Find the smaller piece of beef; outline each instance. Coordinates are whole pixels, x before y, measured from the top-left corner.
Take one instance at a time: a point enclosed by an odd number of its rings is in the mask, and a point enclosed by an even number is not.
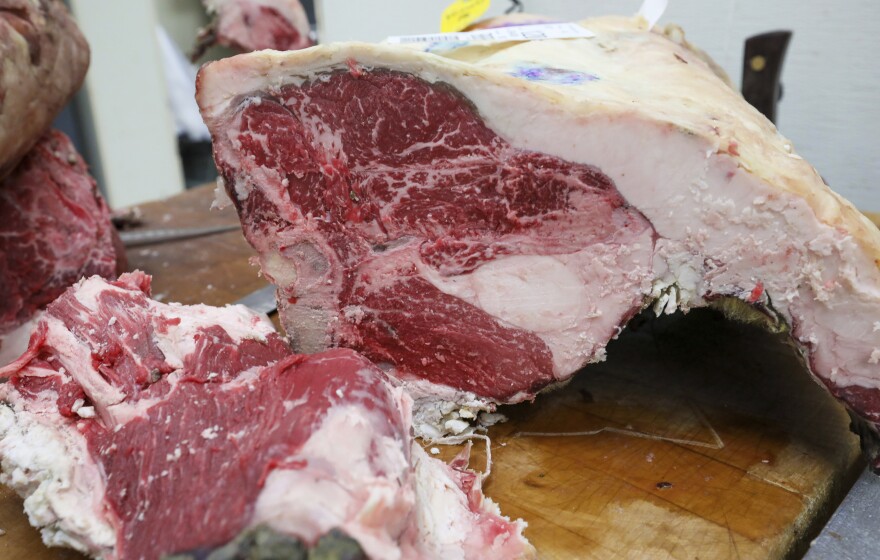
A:
[[[504,559],[530,556],[534,551],[522,535],[524,524],[501,516],[496,505],[480,492],[480,475],[467,469],[463,456],[449,465],[428,456],[411,436],[411,400],[400,388],[389,385],[382,371],[352,350],[338,349],[308,356],[292,354],[267,318],[240,306],[217,307],[164,304],[148,298],[150,277],[136,271],[110,283],[96,276],[79,282],[47,307],[31,338],[27,352],[0,372],[0,472],[0,480],[21,494],[31,523],[38,526],[47,545],[72,547],[105,560],[152,560],[182,552],[199,559],[206,550],[222,558],[228,548],[299,549],[297,541],[317,554],[356,559],[361,549],[367,557],[394,560],[431,558]]]

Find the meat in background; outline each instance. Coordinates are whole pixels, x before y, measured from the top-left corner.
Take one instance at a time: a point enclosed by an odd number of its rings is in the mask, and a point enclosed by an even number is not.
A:
[[[214,18],[208,26],[200,30],[191,58],[196,61],[212,45],[219,44],[241,52],[248,52],[267,49],[280,50],[296,50],[312,46],[309,22],[305,11],[299,0],[202,0],[208,12]]]
[[[22,349],[1,338],[24,324],[71,285],[84,276],[99,275],[111,279],[124,269],[125,256],[111,223],[109,210],[84,162],[67,137],[59,131],[49,130],[9,176],[0,182],[0,274],[0,349],[0,366],[18,355]],[[18,340],[26,339],[24,332]]]
[[[3,66],[0,70],[0,179],[12,172],[18,162],[46,131],[57,114],[81,86],[89,64],[89,48],[84,38],[61,0],[0,0],[0,60]]]
[[[81,85],[89,64],[89,47],[61,0],[0,0],[0,59],[3,65],[0,74],[0,255],[0,365],[7,363],[23,351],[36,313],[82,277],[96,274],[112,278],[125,268],[124,250],[111,224],[108,209],[85,165],[69,138],[59,131],[49,129],[50,124]]]

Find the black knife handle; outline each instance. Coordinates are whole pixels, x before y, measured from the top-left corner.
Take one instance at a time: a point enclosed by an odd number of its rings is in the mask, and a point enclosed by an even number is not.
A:
[[[777,105],[782,93],[782,88],[780,80],[785,54],[792,35],[791,31],[782,30],[756,35],[747,39],[745,45],[742,80],[742,94],[746,100],[768,118],[771,122],[775,122]]]

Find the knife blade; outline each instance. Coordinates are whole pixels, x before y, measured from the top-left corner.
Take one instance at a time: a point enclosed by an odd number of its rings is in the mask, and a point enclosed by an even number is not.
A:
[[[880,514],[877,510],[877,505],[880,501],[880,477],[869,470],[864,471],[820,534],[811,544],[803,560],[861,560],[869,558],[875,558],[880,547]]]
[[[277,303],[275,295],[275,285],[269,285],[254,291],[233,303],[243,305],[251,309],[262,313],[269,314],[274,313],[277,309]]]
[[[229,224],[225,225],[183,228],[168,228],[148,230],[139,230],[123,231],[119,232],[120,239],[126,247],[133,247],[192,238],[237,230],[240,228],[240,224]]]

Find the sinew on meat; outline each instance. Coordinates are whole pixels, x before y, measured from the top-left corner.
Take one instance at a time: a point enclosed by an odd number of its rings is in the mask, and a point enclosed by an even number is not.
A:
[[[89,47],[61,0],[0,0],[0,126],[0,179],[12,172],[18,162],[46,131],[57,114],[79,88],[85,76],[89,63]]]
[[[363,357],[343,348],[309,356],[292,354],[266,317],[241,306],[216,307],[158,303],[148,297],[150,277],[135,271],[112,283],[95,276],[81,281],[50,305],[38,325],[25,355],[0,371],[0,452],[1,480],[24,496],[25,511],[48,545],[68,546],[105,559],[156,559],[170,553],[217,548],[253,527],[267,527],[311,545],[333,529],[350,536],[370,558],[515,558],[532,556],[533,550],[521,534],[524,523],[501,517],[495,504],[480,492],[480,475],[466,469],[466,456],[448,465],[427,455],[411,436],[409,396],[385,382],[383,373]]]
[[[649,31],[645,20],[609,17],[581,22],[595,37],[428,47],[432,52],[392,45],[340,43],[292,53],[255,53],[210,63],[199,74],[197,99],[213,137],[215,160],[265,274],[279,287],[282,322],[296,349],[311,352],[338,345],[356,349],[397,376],[416,397],[416,430],[433,435],[450,407],[483,408],[530,399],[543,388],[565,380],[583,365],[604,359],[605,347],[635,313],[652,304],[660,313],[702,306],[731,297],[765,314],[777,328],[788,328],[816,379],[875,429],[880,419],[880,232],[848,202],[830,190],[773,125],[745,102],[677,32]]]

